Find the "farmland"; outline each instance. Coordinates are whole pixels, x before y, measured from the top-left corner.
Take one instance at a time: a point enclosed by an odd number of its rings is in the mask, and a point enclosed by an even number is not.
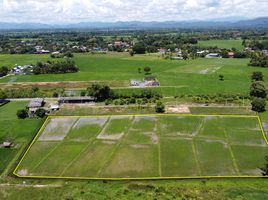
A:
[[[260,124],[255,116],[219,116],[159,115],[130,116],[111,116],[55,118],[49,118],[40,134],[23,158],[16,169],[16,174],[23,177],[38,177],[42,176],[49,177],[98,178],[160,178],[214,176],[261,176],[259,167],[264,165],[264,157],[268,152],[266,141],[262,134]]]
[[[102,55],[80,54],[76,54],[74,59],[80,69],[79,73],[62,74],[36,75],[26,75],[12,76],[0,79],[0,83],[7,84],[24,82],[55,82],[78,81],[97,81],[109,83],[112,81],[112,85],[122,92],[128,92],[129,90],[126,86],[130,79],[139,79],[144,78],[144,73],[138,73],[138,68],[142,68],[146,66],[150,66],[152,70],[152,76],[157,77],[160,81],[162,87],[155,89],[161,92],[166,96],[186,94],[191,95],[204,94],[202,95],[227,94],[248,94],[248,89],[251,81],[250,77],[253,71],[262,71],[266,80],[268,76],[268,71],[262,68],[256,68],[247,66],[249,59],[199,59],[183,61],[177,61],[165,60],[157,55],[144,55],[131,57],[123,53],[115,53],[113,54]],[[17,63],[18,59],[24,57],[21,55],[0,55],[0,58],[8,60],[10,67]],[[47,58],[41,54],[41,58],[36,54],[31,62],[36,61],[37,58],[42,59]],[[224,74],[225,81],[219,81],[219,74]],[[30,59],[29,55],[25,55],[27,59]],[[125,88],[117,87],[121,85]]]
[[[37,119],[33,119],[19,120],[16,115],[17,109],[21,109],[25,107],[28,102],[21,101],[23,102],[12,102],[0,107],[0,141],[11,140],[15,143],[15,147],[11,149],[4,149],[0,148],[0,175],[5,171],[12,160],[13,160],[16,155],[21,153],[21,152],[25,147],[31,139],[42,124],[43,120]]]
[[[204,47],[213,47],[217,46],[219,48],[224,48],[229,49],[236,48],[238,50],[242,50],[243,48],[242,44],[242,40],[208,40],[204,41],[199,41],[198,44],[199,46]]]

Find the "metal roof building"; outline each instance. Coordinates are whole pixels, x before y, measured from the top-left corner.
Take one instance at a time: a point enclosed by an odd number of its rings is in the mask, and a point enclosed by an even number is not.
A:
[[[60,103],[58,104],[67,103],[94,103],[96,100],[96,98],[91,96],[87,96],[83,97],[61,97],[58,102]]]

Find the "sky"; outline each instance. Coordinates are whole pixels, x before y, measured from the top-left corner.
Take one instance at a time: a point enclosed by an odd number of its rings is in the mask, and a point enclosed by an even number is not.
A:
[[[0,22],[31,22],[55,24],[64,23],[91,22],[139,21],[173,21],[196,20],[201,20],[239,16],[250,18],[254,18],[262,16],[268,16],[268,0],[0,0]]]

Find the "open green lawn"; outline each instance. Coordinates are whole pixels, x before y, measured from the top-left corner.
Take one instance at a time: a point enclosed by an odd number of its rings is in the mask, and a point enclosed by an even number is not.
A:
[[[263,71],[267,83],[268,81],[268,70],[264,68],[249,67],[248,65],[249,59],[200,59],[183,61],[169,60],[165,60],[155,55],[138,55],[130,58],[127,54],[120,54],[106,55],[76,54],[74,59],[81,70],[78,73],[46,75],[30,75],[12,76],[0,79],[0,82],[4,83],[21,82],[38,82],[71,81],[129,81],[129,79],[141,79],[144,77],[144,73],[139,74],[137,69],[150,66],[152,70],[152,76],[156,76],[160,81],[161,87],[155,89],[161,92],[166,96],[169,96],[185,94],[216,94],[222,93],[235,94],[247,94],[251,82],[250,77],[253,71]],[[26,57],[26,61],[31,58],[31,55],[5,55],[5,62],[17,63],[16,59],[20,58]],[[118,89],[118,92],[128,93],[132,93],[134,89]],[[42,59],[46,57],[43,55],[34,55],[33,59],[37,58]],[[223,81],[219,81],[219,74],[223,74],[226,79]]]
[[[14,147],[10,149],[0,149],[0,175],[4,171],[11,161],[26,145],[37,132],[37,131],[41,126],[44,120],[36,119],[29,119],[21,120],[17,119],[16,113],[18,109],[24,109],[29,102],[20,101],[22,102],[11,102],[1,107],[0,108],[0,143],[6,140],[10,140],[14,143]]]
[[[6,66],[10,68],[14,67],[15,64],[21,65],[32,64],[36,64],[36,62],[41,61],[48,61],[46,60],[50,59],[50,55],[46,54],[12,54],[14,55],[6,54],[0,54],[0,66]]]
[[[264,156],[268,154],[268,147],[262,134],[258,120],[253,116],[211,116],[149,115],[147,116],[112,116],[72,118],[50,118],[47,122],[46,126],[16,169],[16,173],[24,177],[41,176],[75,177],[102,178],[134,178],[208,176],[262,176],[259,168],[264,165]],[[69,131],[59,132],[59,127],[64,127]]]
[[[244,48],[242,44],[242,40],[207,40],[203,41],[200,41],[198,42],[198,46],[210,47],[214,47],[217,46],[219,48],[224,48],[228,49],[235,48],[238,50],[242,50]]]

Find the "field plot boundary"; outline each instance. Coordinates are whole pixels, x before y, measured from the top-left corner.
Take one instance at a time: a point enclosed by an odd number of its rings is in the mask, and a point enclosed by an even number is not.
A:
[[[82,180],[109,180],[113,181],[136,180],[163,180],[186,179],[203,179],[226,178],[268,178],[264,176],[258,175],[234,175],[230,176],[226,175],[220,176],[222,175],[216,176],[185,176],[163,177],[146,177],[138,178],[140,177],[134,178],[105,178],[83,177],[61,176],[32,176],[20,175],[16,173],[21,164],[33,145],[36,141],[46,126],[50,119],[61,118],[98,118],[103,117],[122,116],[128,117],[133,116],[131,117],[152,116],[167,116],[198,117],[222,117],[245,118],[251,118],[257,120],[260,127],[261,132],[266,144],[268,145],[268,140],[263,127],[260,116],[254,115],[223,115],[217,114],[219,115],[213,114],[138,114],[134,115],[128,114],[130,115],[105,115],[83,116],[48,116],[36,135],[23,155],[13,172],[13,175],[20,178],[46,179],[59,179]]]

